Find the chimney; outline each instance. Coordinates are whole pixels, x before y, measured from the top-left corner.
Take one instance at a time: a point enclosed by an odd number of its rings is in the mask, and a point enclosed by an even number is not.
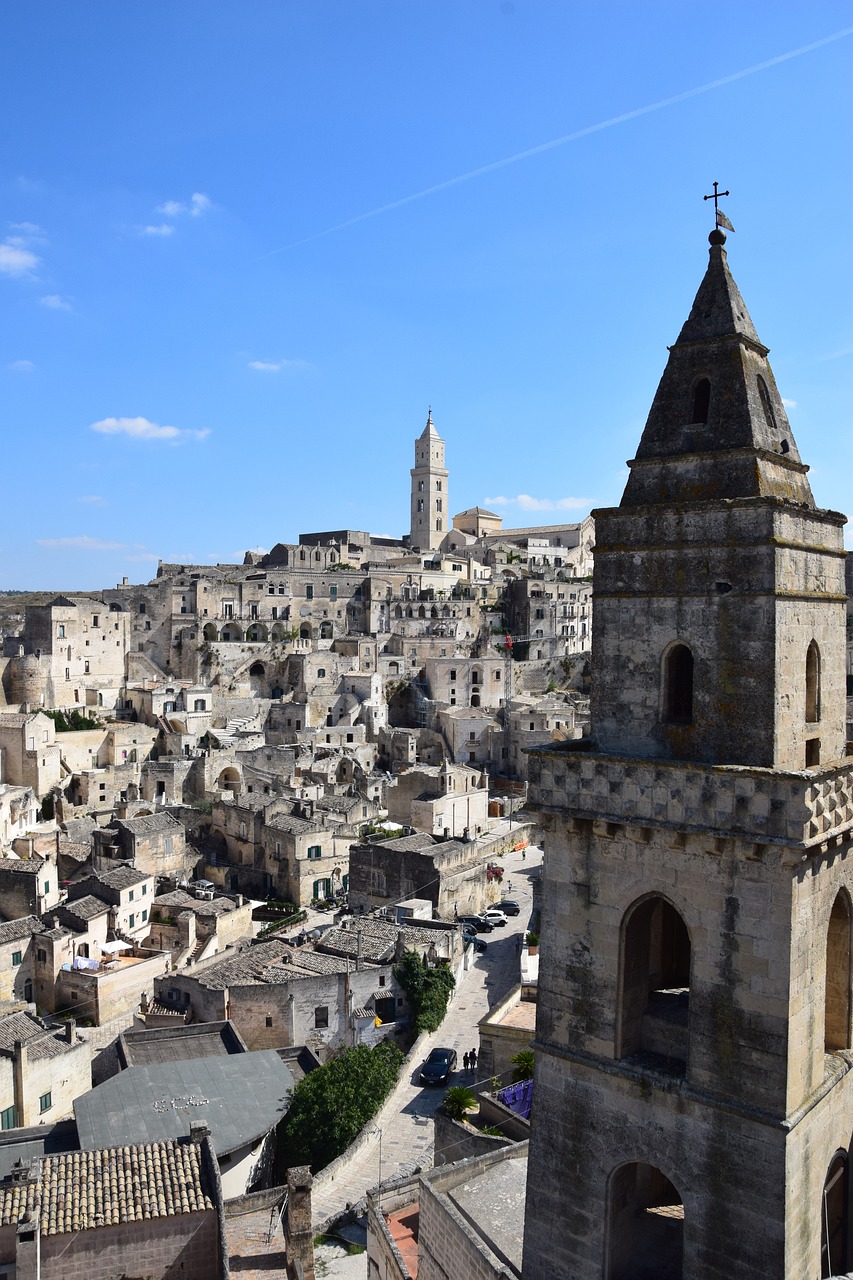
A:
[[[356,969],[357,973],[363,971],[363,935],[361,930],[359,930],[357,936]]]
[[[65,1025],[65,1041],[70,1044],[74,1044],[76,1041],[76,1020],[72,1018],[67,1021]]]

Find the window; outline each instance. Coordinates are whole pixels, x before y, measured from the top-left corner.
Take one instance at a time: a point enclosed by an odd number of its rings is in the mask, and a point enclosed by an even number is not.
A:
[[[665,657],[664,662],[663,717],[666,723],[687,725],[691,723],[693,718],[693,686],[694,662],[692,653],[687,646],[677,643],[670,648]]]
[[[49,1091],[39,1097],[39,1109],[42,1114],[51,1109],[52,1105],[52,1093]]]
[[[16,1127],[16,1107],[13,1105],[0,1112],[0,1128],[5,1131]]]
[[[129,918],[129,923],[128,927],[132,929],[135,927],[135,915],[130,913]]]
[[[148,909],[143,909],[141,916],[141,922],[144,923],[147,921],[148,915]]]
[[[328,1012],[328,1006],[319,1006],[315,1008],[315,1029],[327,1029],[329,1024]]]
[[[66,634],[65,624],[60,623],[58,626],[58,638],[65,638]]]
[[[135,891],[132,887],[129,891],[128,898],[129,901],[133,901],[135,896]]]
[[[99,615],[93,615],[92,622],[92,627],[96,629],[99,627]]]
[[[308,847],[307,855],[310,860],[316,860],[322,858],[322,850],[321,846],[315,846],[317,845]]]
[[[318,668],[317,675],[318,679],[323,679],[326,675],[326,670],[323,668]]]
[[[705,424],[708,420],[711,386],[710,382],[706,377],[699,380],[694,388],[693,399],[693,406],[691,422],[695,424]]]
[[[15,951],[12,955],[12,966],[15,967],[22,965],[22,951]]]
[[[265,1020],[265,1026],[268,1028],[272,1028],[273,1024],[273,1019],[271,1015],[266,1015]]]
[[[37,961],[40,963],[47,963],[47,951],[43,948],[38,948],[36,953],[37,957]]]
[[[147,883],[143,883],[141,890],[143,896],[147,894]],[[167,842],[167,851],[171,853],[171,837]]]
[[[842,889],[838,894],[832,907],[827,930],[825,965],[825,1024],[824,1029],[825,1051],[830,1052],[851,1048],[851,954],[853,950],[851,934],[851,903],[846,891]]]
[[[691,943],[685,923],[676,909],[663,897],[654,895],[635,904],[624,916],[622,930],[622,990],[617,1028],[617,1056],[623,1058],[636,1054],[651,1053],[656,1059],[661,1056],[661,1043],[666,1046],[660,1068],[675,1075],[685,1075],[687,1065]]]
[[[808,647],[806,658],[806,696],[805,717],[806,723],[814,723],[819,721],[821,717],[820,702],[820,652],[817,644],[813,639]]]
[[[308,600],[312,600],[314,597],[314,589],[312,584],[306,584],[305,593],[305,598]]]
[[[767,425],[771,431],[775,431],[777,426],[768,389],[764,379],[759,375],[757,379],[760,400]]]

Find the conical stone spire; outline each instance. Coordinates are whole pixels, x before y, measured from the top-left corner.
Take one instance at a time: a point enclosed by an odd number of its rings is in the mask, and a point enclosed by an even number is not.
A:
[[[762,344],[728,266],[724,233],[715,230],[710,236],[710,262],[687,319],[672,349],[647,421],[621,505],[676,504],[725,498],[773,497],[814,507],[811,491],[767,357],[768,349]]]

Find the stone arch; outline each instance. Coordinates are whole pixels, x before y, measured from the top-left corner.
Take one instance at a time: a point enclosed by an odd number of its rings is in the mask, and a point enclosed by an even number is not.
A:
[[[661,894],[653,893],[634,902],[624,914],[620,932],[620,963],[616,1028],[616,1058],[639,1056],[651,1058],[656,1065],[677,1075],[686,1074],[689,1042],[689,1001],[691,974],[691,942],[687,927],[679,911]]]
[[[819,646],[813,638],[808,647],[806,657],[806,674],[805,719],[807,723],[817,723],[821,717],[821,662]]]
[[[287,628],[282,623],[275,623],[271,629],[271,640],[274,642],[284,642],[288,637],[289,633]]]
[[[212,623],[209,623],[204,626],[203,633],[203,640],[209,643],[216,642],[218,639],[218,633],[216,625]]]
[[[681,642],[674,642],[664,652],[662,664],[661,697],[661,711],[664,722],[669,724],[686,725],[692,723],[693,717],[694,685],[694,661],[693,654],[689,647]]]
[[[426,619],[426,609],[422,604],[418,609],[418,613],[417,615],[419,619]]]
[[[250,677],[264,677],[266,674],[266,670],[262,662],[259,661],[252,664],[249,669],[249,673]]]
[[[246,641],[255,643],[260,642],[265,643],[268,639],[268,630],[264,622],[254,621],[248,628],[246,632]]]
[[[217,786],[220,790],[229,791],[235,794],[240,792],[242,783],[239,769],[233,766],[226,766],[221,772],[217,781]]]
[[[403,615],[403,609],[399,604],[394,607],[393,613],[394,619],[402,619]]]
[[[244,639],[242,628],[231,619],[222,629],[219,637],[221,642],[240,642]]]
[[[695,383],[693,390],[693,398],[692,415],[690,420],[692,424],[706,424],[708,420],[711,391],[711,384],[708,378],[702,377]]]
[[[437,607],[433,606],[430,611],[430,619],[439,619],[439,612]]]
[[[398,661],[391,661],[389,664],[389,675],[398,675],[400,669]]]
[[[609,1179],[607,1202],[607,1245],[605,1275],[608,1280],[632,1280],[639,1276],[654,1276],[656,1280],[683,1280],[684,1205],[678,1190],[660,1169],[653,1165],[637,1161],[622,1164],[613,1170]]]
[[[842,888],[837,894],[831,910],[827,927],[825,958],[825,1008],[824,1041],[826,1053],[851,1048],[851,960],[853,956],[853,913],[850,896],[846,889]]]
[[[848,1269],[851,1261],[848,1249],[849,1203],[849,1161],[847,1151],[838,1149],[830,1162],[822,1190],[820,1209],[821,1231],[821,1277],[830,1277],[840,1275]]]
[[[329,640],[333,639],[333,625],[331,621],[323,621],[320,625],[320,634],[319,632],[320,639],[325,639]]]
[[[299,638],[302,640],[307,639],[311,639],[313,635],[313,628],[309,622],[304,622],[300,624],[299,631]]]
[[[470,706],[475,708],[480,706],[480,696],[478,692],[472,692],[470,699]]]

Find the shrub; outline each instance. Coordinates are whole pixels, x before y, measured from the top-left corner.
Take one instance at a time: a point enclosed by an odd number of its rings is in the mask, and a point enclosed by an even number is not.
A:
[[[467,1112],[477,1107],[477,1100],[471,1089],[465,1086],[453,1086],[446,1091],[443,1102],[444,1111],[453,1119],[459,1121],[464,1120]]]
[[[342,1154],[373,1116],[395,1084],[404,1058],[400,1050],[391,1042],[385,1041],[372,1048],[363,1045],[343,1049],[336,1057],[301,1080],[293,1092],[290,1108],[283,1122],[288,1166],[308,1164],[315,1174]]]
[[[515,1083],[527,1080],[532,1079],[534,1074],[534,1052],[531,1050],[522,1050],[516,1054],[510,1059],[513,1066],[513,1082]]]
[[[455,986],[455,979],[446,965],[431,969],[417,952],[407,951],[394,971],[394,975],[404,989],[413,1012],[416,1034],[437,1030],[445,1015],[450,994]]]

